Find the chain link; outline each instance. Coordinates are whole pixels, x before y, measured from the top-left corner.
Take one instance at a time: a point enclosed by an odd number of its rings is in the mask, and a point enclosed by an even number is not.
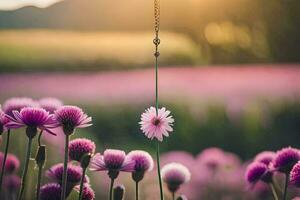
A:
[[[155,37],[153,41],[153,42],[155,46],[155,51],[154,55],[156,58],[159,57],[160,54],[158,50],[158,47],[160,43],[159,35],[160,25],[160,0],[154,0],[154,25]]]

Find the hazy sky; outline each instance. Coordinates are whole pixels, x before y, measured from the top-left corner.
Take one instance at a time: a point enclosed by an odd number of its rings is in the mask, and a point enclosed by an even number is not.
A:
[[[0,0],[0,9],[3,10],[9,10],[18,8],[22,7],[26,5],[34,5],[40,7],[45,7],[59,0]]]

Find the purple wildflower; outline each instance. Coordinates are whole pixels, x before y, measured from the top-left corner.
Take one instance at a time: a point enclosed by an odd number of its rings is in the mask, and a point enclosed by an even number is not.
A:
[[[3,132],[7,131],[7,127],[6,126],[9,121],[9,120],[5,113],[2,111],[1,106],[0,104],[0,136]]]
[[[96,147],[94,142],[88,139],[82,138],[72,140],[69,144],[69,157],[71,160],[75,160],[79,162],[80,162],[84,155],[91,154],[91,155],[94,154],[95,150]]]
[[[14,155],[12,154],[8,154],[7,157],[5,164],[5,168],[4,169],[7,174],[11,174],[15,172],[19,169],[20,163],[19,159]],[[4,157],[4,155],[1,151],[0,153],[0,166],[2,166]]]
[[[40,130],[44,130],[51,134],[56,135],[55,133],[54,133],[49,129],[54,128],[58,125],[54,119],[52,114],[50,114],[45,110],[41,108],[24,107],[20,112],[18,111],[13,111],[13,113],[14,117],[9,117],[10,121],[7,125],[8,128],[18,128],[26,126],[27,128],[27,135],[30,137],[35,136],[38,127]]]
[[[109,173],[110,178],[115,179],[118,175],[119,171],[131,172],[135,169],[133,169],[135,163],[132,160],[126,159],[126,155],[124,151],[112,149],[107,149],[106,151],[105,149],[103,156],[98,153],[94,156],[91,162],[91,167],[89,168],[93,171],[108,171]]]
[[[63,104],[62,101],[61,101],[58,99],[50,97],[46,97],[48,98],[43,98],[38,101],[39,104],[41,108],[43,108],[47,111],[52,114],[53,113],[59,108],[64,105]]]
[[[300,153],[298,149],[287,147],[288,148],[284,148],[276,152],[275,159],[274,157],[273,163],[273,167],[277,170],[284,173],[289,173],[292,169],[292,168],[300,159]]]
[[[51,183],[47,184],[41,187],[40,191],[40,195],[39,199],[42,200],[60,200],[61,190],[61,186],[59,184],[55,183]]]
[[[276,154],[274,153],[276,152],[268,151],[264,151],[256,155],[256,158],[255,156],[254,161],[260,162],[266,164],[268,166],[274,159]]]
[[[173,163],[175,162],[171,163],[170,163],[164,166],[161,171],[162,178],[167,185],[170,192],[175,193],[179,188],[182,184],[186,183],[190,180],[191,176],[190,172],[187,167],[179,163]]]
[[[300,161],[298,161],[293,167],[290,173],[290,182],[297,187],[300,187]]]
[[[83,185],[82,196],[82,200],[94,200],[95,198],[95,193],[93,189],[91,188],[89,184],[85,184]],[[75,187],[75,189],[78,193],[80,191],[80,187]]]
[[[254,162],[247,166],[246,173],[245,177],[247,181],[251,184],[254,184],[261,180],[265,182],[271,182],[271,172],[269,172],[267,165],[263,163],[258,162]]]
[[[19,177],[15,175],[7,175],[9,176],[5,176],[4,179],[4,185],[8,191],[12,192],[13,191],[17,191],[19,189],[21,182],[21,181],[20,177]]]
[[[79,184],[82,175],[82,171],[81,167],[75,165],[69,164],[68,163],[67,172],[67,180],[69,184],[75,185]],[[46,173],[47,177],[51,178],[57,182],[61,184],[63,172],[63,163],[59,163],[51,167]],[[84,182],[87,183],[90,181],[86,175]]]
[[[20,97],[22,98],[11,98],[5,101],[3,105],[3,110],[5,113],[6,114],[14,118],[13,111],[18,111],[20,112],[22,108],[29,107],[38,107],[38,105],[33,99],[24,97]]]
[[[92,125],[90,122],[92,121],[92,118],[87,116],[82,110],[82,109],[76,106],[70,106],[66,105],[68,106],[62,106],[57,110],[55,112],[55,117],[58,122],[62,127],[64,132],[66,135],[70,135],[73,134],[75,128],[81,128],[88,127]]]

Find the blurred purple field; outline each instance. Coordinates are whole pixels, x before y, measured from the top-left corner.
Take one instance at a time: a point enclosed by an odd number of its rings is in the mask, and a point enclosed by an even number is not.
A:
[[[159,74],[160,78],[159,83],[160,100],[175,101],[173,100],[192,102],[198,101],[202,102],[211,101],[218,103],[224,103],[232,109],[238,109],[248,102],[253,100],[262,99],[298,99],[300,96],[300,70],[299,65],[250,65],[245,67],[235,66],[222,66],[211,68],[207,67],[199,68],[172,68],[172,67],[160,69]],[[124,103],[128,103],[132,104],[151,101],[154,97],[154,81],[153,70],[137,70],[133,71],[126,71],[79,73],[38,73],[16,74],[1,74],[0,79],[1,83],[0,88],[2,100],[12,96],[32,96],[36,97],[47,96],[54,96],[71,102],[82,103],[95,103],[99,104]]]

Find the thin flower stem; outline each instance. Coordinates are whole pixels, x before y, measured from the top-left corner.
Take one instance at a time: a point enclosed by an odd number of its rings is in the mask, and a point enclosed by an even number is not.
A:
[[[8,129],[7,134],[5,149],[3,161],[1,169],[0,182],[0,195],[1,197],[2,187],[3,178],[5,170],[5,165],[7,157],[9,147],[10,137],[10,129]]]
[[[279,200],[275,187],[273,182],[272,182],[269,184],[272,191],[272,192],[274,199],[275,200]]]
[[[113,198],[113,191],[114,179],[111,179],[110,189],[109,194],[109,200],[112,200]]]
[[[157,169],[159,182],[160,192],[160,199],[163,200],[164,200],[163,190],[162,183],[160,168],[160,163],[159,148],[159,141],[157,141],[157,146],[156,150],[157,150],[156,154],[157,160]]]
[[[39,165],[38,168],[38,177],[36,189],[36,200],[39,200],[40,190],[42,175],[42,170],[43,166]]]
[[[82,171],[82,175],[80,184],[79,199],[80,200],[82,200],[83,186],[84,188],[83,183],[84,185],[84,180],[86,172],[86,169],[88,168],[83,168]]]
[[[27,173],[30,159],[31,150],[32,142],[32,138],[28,138],[27,152],[26,152],[24,168],[23,171],[21,184],[19,193],[18,198],[18,200],[21,200],[22,198],[23,193],[25,188],[26,182]]]
[[[67,178],[67,172],[68,160],[69,148],[68,150],[69,142],[69,135],[66,135],[65,140],[65,148],[64,161],[64,165],[62,181],[62,187],[61,200],[65,200],[66,196],[66,192]]]
[[[136,200],[140,199],[139,198],[139,190],[138,192],[139,188],[139,182],[137,181],[135,182],[136,190]]]
[[[158,115],[158,57],[155,57],[155,94],[156,100],[155,98],[156,111],[156,115]],[[157,47],[156,48],[157,50]]]
[[[172,192],[172,200],[175,200],[175,192]]]
[[[285,175],[285,182],[283,194],[283,200],[286,200],[287,196],[287,190],[289,179],[289,175],[287,172]]]

